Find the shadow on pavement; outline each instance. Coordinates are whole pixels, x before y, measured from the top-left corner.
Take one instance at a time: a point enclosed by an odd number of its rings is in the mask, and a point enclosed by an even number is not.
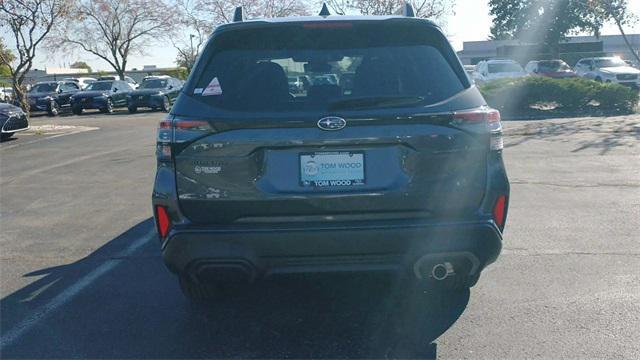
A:
[[[309,358],[436,358],[436,347],[432,342],[454,324],[466,308],[470,291],[434,294],[402,285],[393,278],[379,275],[355,276],[300,276],[260,282],[248,292],[202,306],[191,305],[182,296],[174,276],[164,268],[155,236],[131,255],[121,256],[132,243],[148,234],[154,225],[148,218],[107,243],[82,260],[70,264],[34,271],[24,276],[43,276],[31,284],[0,300],[2,338],[27,322],[29,329],[1,350],[4,358],[10,358]],[[105,263],[111,264],[108,271],[91,282],[74,296],[42,317],[34,319],[34,314],[45,309]]]
[[[537,123],[527,124],[521,128],[506,131],[505,135],[520,135],[521,137],[516,141],[505,142],[505,148],[517,146],[532,140],[542,140],[564,142],[568,141],[569,138],[580,139],[578,136],[582,134],[596,134],[595,138],[588,140],[578,140],[578,147],[572,150],[574,153],[589,149],[595,149],[599,150],[600,155],[605,155],[614,148],[627,147],[634,147],[640,140],[640,123],[637,122],[617,123],[615,118],[595,118],[587,120],[573,121],[561,123]]]

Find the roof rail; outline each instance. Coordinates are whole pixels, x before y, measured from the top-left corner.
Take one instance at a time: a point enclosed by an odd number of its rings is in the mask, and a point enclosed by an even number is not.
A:
[[[241,22],[245,20],[243,9],[243,7],[241,6],[239,6],[235,8],[233,18],[233,22]]]
[[[396,12],[395,15],[398,15],[406,17],[415,17],[415,13],[413,8],[411,4],[409,2],[405,2]]]
[[[331,15],[331,14],[326,4],[327,3],[323,3],[322,8],[319,14],[319,16],[327,16]]]

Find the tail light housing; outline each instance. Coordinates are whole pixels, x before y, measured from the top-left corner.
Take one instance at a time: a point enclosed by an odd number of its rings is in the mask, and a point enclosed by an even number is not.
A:
[[[171,222],[166,207],[158,205],[155,210],[156,224],[158,233],[162,239],[166,238],[170,230],[171,226]]]
[[[503,144],[501,120],[500,111],[487,107],[482,107],[480,108],[453,113],[454,124],[470,128],[477,131],[486,131],[488,130],[491,135],[490,140],[490,149],[498,151],[503,149]]]
[[[494,221],[499,228],[503,229],[505,224],[506,216],[507,196],[503,195],[498,196],[494,205],[492,213]]]
[[[201,120],[183,119],[177,118],[167,118],[159,123],[157,133],[157,143],[156,152],[157,160],[161,163],[171,162],[177,145],[191,140],[204,134],[214,131],[209,122]]]

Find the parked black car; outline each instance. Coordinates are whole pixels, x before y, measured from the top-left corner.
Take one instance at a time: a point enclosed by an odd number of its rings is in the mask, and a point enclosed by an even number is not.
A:
[[[6,103],[0,103],[0,137],[2,141],[10,138],[17,132],[27,130],[29,125],[26,113],[19,107]]]
[[[177,98],[182,88],[181,82],[177,79],[170,77],[153,77],[143,81],[137,90],[132,91],[127,97],[128,109],[130,113],[135,113],[141,107],[146,107],[155,110],[159,109],[163,111],[168,111]]]
[[[502,157],[503,147],[499,112],[489,107],[477,88],[469,80],[462,65],[440,28],[428,20],[404,16],[325,16],[241,21],[216,27],[170,114],[158,127],[157,166],[152,202],[164,260],[169,269],[178,275],[183,292],[195,300],[212,297],[225,284],[249,283],[270,276],[327,272],[393,272],[403,279],[434,288],[466,288],[475,285],[483,269],[499,257],[509,198],[509,185]],[[353,74],[352,88],[347,93],[336,80],[311,85],[306,94],[290,95],[287,78],[292,70],[314,79],[330,73],[340,80],[343,70]]]
[[[28,100],[31,112],[46,111],[49,116],[57,116],[62,109],[70,107],[70,100],[71,96],[80,91],[79,85],[72,81],[55,81],[51,82],[40,82],[33,85],[27,95]]]
[[[77,115],[81,115],[84,109],[98,109],[104,113],[111,113],[117,107],[127,106],[127,96],[132,90],[127,82],[119,80],[107,80],[105,81],[97,81],[89,84],[85,90],[77,93],[71,97],[71,102],[73,113]]]

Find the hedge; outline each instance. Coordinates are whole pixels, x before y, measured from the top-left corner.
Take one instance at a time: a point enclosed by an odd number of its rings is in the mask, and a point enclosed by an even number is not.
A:
[[[503,79],[490,82],[480,86],[480,90],[490,106],[497,109],[506,114],[526,114],[534,112],[542,105],[547,105],[547,108],[574,113],[629,113],[634,112],[638,104],[639,98],[638,90],[616,84],[602,83],[581,78],[563,79],[555,79],[543,77],[528,77],[517,79]]]

